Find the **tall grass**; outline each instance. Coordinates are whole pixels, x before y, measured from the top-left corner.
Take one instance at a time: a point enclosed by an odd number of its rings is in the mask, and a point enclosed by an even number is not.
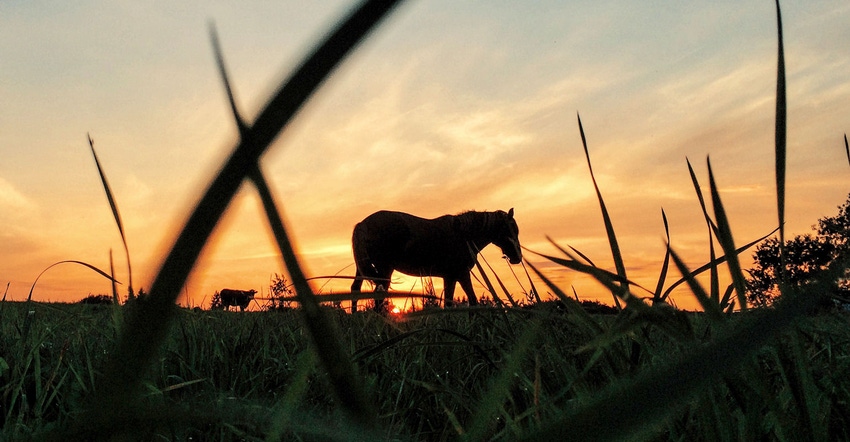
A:
[[[550,438],[569,432],[567,439],[599,439],[609,435],[607,428],[622,419],[647,419],[653,427],[645,435],[655,439],[690,440],[698,439],[721,440],[711,434],[729,434],[727,441],[782,436],[797,441],[810,425],[815,434],[841,435],[848,428],[843,406],[850,368],[844,344],[850,337],[845,318],[837,315],[822,316],[788,329],[781,345],[768,345],[717,383],[707,381],[700,363],[686,371],[667,364],[721,338],[722,327],[705,317],[682,314],[681,336],[674,338],[659,327],[647,327],[647,333],[630,336],[616,331],[618,318],[568,315],[551,305],[528,309],[480,309],[470,316],[468,310],[421,314],[400,323],[389,321],[371,312],[353,315],[331,311],[379,413],[375,439],[410,440]],[[147,377],[137,413],[127,425],[130,439],[201,440],[316,439],[345,440],[358,437],[340,408],[297,311],[248,313],[180,310],[158,360]],[[79,305],[58,306],[34,304],[41,326],[33,329],[27,342],[15,338],[29,311],[22,303],[3,309],[0,348],[14,357],[5,373],[0,362],[0,393],[17,392],[15,404],[3,403],[3,433],[6,440],[54,435],[66,439],[76,434],[51,432],[52,424],[76,418],[87,397],[97,391],[99,371],[109,356],[114,328],[108,307]],[[669,407],[679,387],[695,382],[704,383],[702,389],[666,420],[657,420],[658,409]],[[633,388],[659,367],[667,367],[667,389]],[[621,407],[607,423],[594,404],[608,401]],[[640,341],[643,351],[638,368],[631,365],[631,340]],[[625,416],[633,399],[650,408],[636,417]],[[805,421],[794,396],[807,403]],[[570,418],[580,414],[585,426],[575,427]],[[560,429],[561,420],[571,426]]]
[[[91,270],[109,280],[114,284],[120,284],[120,282],[114,279],[112,275],[89,263],[77,260],[61,260],[50,265],[40,272],[34,280],[27,297],[27,302],[32,301],[33,294],[38,281],[47,271],[56,266],[63,264],[76,264],[82,266]]]
[[[804,295],[785,287],[782,303],[776,309],[722,328],[721,337],[697,350],[686,353],[683,358],[643,372],[633,380],[608,388],[588,406],[578,408],[533,435],[530,439],[562,437],[576,438],[576,434],[586,435],[587,440],[619,440],[639,434],[650,433],[657,424],[665,420],[700,393],[708,390],[719,381],[740,369],[756,353],[815,305],[819,292],[825,292],[830,281],[821,281]],[[780,7],[777,0],[778,53],[776,107],[776,167],[777,201],[780,238],[784,245],[784,231],[786,128],[785,70]],[[706,215],[707,224],[723,249],[740,310],[747,311],[745,278],[737,258],[738,253],[709,161],[708,166],[711,199],[715,216],[713,221]],[[721,301],[712,248],[710,295],[692,275],[675,251],[671,251],[672,257],[711,321],[722,324],[724,320],[723,310],[729,311],[728,294]],[[612,239],[611,243],[620,282],[599,273],[593,274],[611,288],[613,294],[625,300],[629,298],[627,281],[621,271],[621,263],[616,259],[620,251]],[[796,393],[794,398],[801,410],[808,410],[806,394]],[[604,215],[607,211],[594,179],[594,184]],[[588,151],[584,133],[579,120],[579,128],[586,155]],[[794,391],[812,392],[811,383],[805,387],[797,386]],[[614,236],[606,216],[606,228],[610,239]],[[699,194],[699,187],[689,164],[694,183]],[[705,213],[705,205],[700,195],[700,203]]]
[[[588,167],[603,217],[603,221],[611,250],[617,273],[621,281],[619,290],[615,291],[613,299],[618,309],[622,308],[618,299],[627,299],[629,296],[629,289],[625,266],[613,226],[601,193],[593,173],[590,157],[585,134],[582,125],[580,116],[577,116],[579,132],[587,161]]]
[[[88,141],[101,181],[103,187],[116,224],[120,234],[126,257],[128,273],[128,298],[132,299],[135,295],[133,287],[132,270],[129,248],[127,242],[124,228],[117,204],[112,191],[94,148],[94,143],[90,135],[88,135]]]
[[[390,439],[625,440],[629,439],[714,440],[819,440],[850,437],[847,343],[850,339],[843,317],[823,316],[812,322],[805,317],[834,280],[842,276],[847,263],[836,263],[823,278],[802,289],[783,286],[781,299],[773,309],[748,311],[738,255],[759,241],[736,245],[709,162],[710,212],[690,161],[688,167],[708,227],[709,263],[691,271],[672,246],[666,216],[662,213],[668,243],[656,287],[647,289],[629,280],[613,225],[592,169],[589,145],[579,117],[578,129],[602,215],[616,272],[602,269],[578,250],[553,243],[564,256],[541,255],[555,264],[593,276],[609,291],[620,310],[615,317],[593,317],[531,262],[527,263],[558,299],[524,310],[495,277],[511,307],[421,312],[400,323],[372,313],[350,315],[320,306],[299,264],[278,203],[262,171],[260,159],[273,140],[326,77],[398,2],[373,0],[362,3],[307,58],[281,86],[252,124],[239,112],[214,27],[211,36],[217,63],[241,140],[189,216],[154,281],[149,295],[126,303],[123,320],[110,322],[102,311],[37,305],[0,309],[0,406],[4,438],[87,439]],[[245,314],[186,311],[174,303],[205,242],[244,180],[256,187],[301,308],[294,312]],[[785,164],[785,90],[781,19],[777,2],[779,61],[777,68],[776,163],[779,231],[783,236]],[[665,302],[673,289],[686,283],[706,313],[687,315]],[[91,142],[92,151],[120,231],[120,217]],[[31,318],[40,308],[53,310],[35,328]],[[723,289],[718,274],[724,266],[733,283]],[[667,285],[670,261],[682,277]],[[496,299],[495,288],[481,266],[477,268]],[[709,270],[708,289],[696,277]]]

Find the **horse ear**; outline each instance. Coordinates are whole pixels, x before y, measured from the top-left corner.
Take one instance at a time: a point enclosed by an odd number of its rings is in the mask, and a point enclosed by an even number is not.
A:
[[[514,209],[512,208],[511,208],[508,213],[508,216],[511,218],[513,218],[514,213]]]

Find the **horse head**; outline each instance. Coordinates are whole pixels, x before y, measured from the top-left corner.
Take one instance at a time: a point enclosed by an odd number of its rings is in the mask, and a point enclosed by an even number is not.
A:
[[[517,264],[521,262],[522,258],[522,253],[518,237],[519,231],[518,226],[514,218],[514,210],[512,207],[508,212],[500,211],[495,212],[498,217],[498,222],[495,227],[493,243],[500,248],[511,264]]]

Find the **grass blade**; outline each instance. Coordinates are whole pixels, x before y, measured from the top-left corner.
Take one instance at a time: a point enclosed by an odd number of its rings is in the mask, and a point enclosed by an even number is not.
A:
[[[710,283],[711,299],[715,300],[719,300],[719,279],[717,267],[715,263],[716,255],[714,244],[714,233],[715,227],[707,210],[701,187],[694,171],[688,159],[686,159],[687,166],[705,219],[709,235],[709,256]]]
[[[116,282],[114,278],[114,271],[113,258],[112,249],[110,249],[109,258],[110,270],[110,274],[112,279],[111,283],[113,298],[113,304],[118,305],[120,304],[120,301],[118,293],[117,286]]]
[[[557,249],[562,253],[569,258],[577,261],[573,255],[554,241],[550,236],[546,235],[545,238]],[[588,257],[583,253],[574,247],[568,245],[569,248],[586,262],[593,267],[597,267],[595,263]],[[537,253],[533,251],[523,246],[523,249],[528,251],[532,253]]]
[[[493,274],[503,293],[514,308],[520,307],[518,305],[501,279],[483,255],[476,253],[476,257],[480,256],[490,270]],[[503,303],[496,293],[494,287],[485,273],[483,268],[480,264],[478,259],[475,259],[476,266],[487,286],[493,295],[494,299],[498,304],[503,305]],[[473,252],[471,245],[470,247],[470,252]]]
[[[234,93],[229,80],[225,63],[218,36],[214,23],[210,22],[209,27],[210,38],[220,75],[227,94],[231,110],[241,137],[244,138],[248,132],[248,127],[238,110],[235,99]]]
[[[734,243],[729,222],[722,204],[710,164],[708,160],[708,166],[709,178],[712,201],[717,222],[717,236],[727,258],[727,264],[738,298],[739,305],[742,310],[747,310],[746,297],[746,282],[739,262]]]
[[[624,285],[632,285],[650,294],[654,293],[646,288],[632,281],[625,280],[619,275],[609,271],[590,265],[584,264],[573,258],[567,259],[556,257],[549,255],[543,254],[529,250],[530,252],[547,259],[557,264],[591,276],[604,285],[608,289],[613,292],[617,292]],[[628,301],[626,297],[621,298]]]
[[[580,116],[578,116],[578,123],[582,142],[590,173],[602,214],[606,232],[617,272],[622,281],[627,281],[626,270],[618,243],[611,220],[593,172],[585,135],[581,121]],[[613,292],[615,303],[618,309],[622,309],[618,297],[625,298],[628,294],[628,283],[624,282],[623,285]]]
[[[531,294],[532,293],[536,303],[538,303],[538,304],[542,302],[541,298],[539,297],[539,293],[535,286],[525,265],[523,260],[522,266],[527,278],[530,285]]]
[[[477,269],[486,288],[492,295],[495,303],[500,306],[504,306],[504,304],[498,296],[493,285],[485,272],[478,259],[480,251],[471,243],[467,243],[468,250],[475,263],[475,268]],[[474,273],[470,273],[479,283],[483,282],[477,278]],[[472,304],[472,299],[469,299],[468,302],[471,307]],[[515,303],[513,307],[516,307]],[[500,279],[499,282],[501,284]],[[512,298],[511,301],[513,303]]]
[[[542,254],[531,251],[532,253],[545,258],[559,265],[590,275],[613,293],[615,297],[621,295],[619,294],[623,287],[634,286],[643,290],[652,295],[651,291],[632,281],[623,280],[620,275],[595,267],[583,264],[574,259],[565,259]],[[630,292],[626,292],[622,297],[628,307],[632,308],[636,312],[646,313],[650,307],[642,299],[632,295]]]
[[[475,266],[482,278],[484,284],[488,291],[492,294],[494,302],[501,307],[505,306],[504,302],[500,299],[492,283],[477,259],[475,262]],[[514,307],[518,307],[517,306],[511,297],[508,298]],[[499,282],[501,284],[504,290],[504,286],[500,279]]]
[[[128,297],[132,299],[134,296],[132,273],[130,261],[130,255],[126,239],[125,232],[118,208],[118,207],[102,167],[96,154],[91,136],[87,134],[88,139],[91,151],[105,192],[117,226],[120,234],[125,251],[128,269]]]
[[[675,264],[683,276],[693,294],[697,297],[697,299],[710,319],[720,321],[724,319],[723,315],[718,303],[711,299],[687,267],[683,260],[670,248],[668,243],[668,248]]]
[[[657,303],[664,302],[666,301],[666,296],[662,296],[662,292],[664,284],[666,281],[669,265],[671,251],[670,244],[670,239],[669,226],[666,214],[662,208],[662,217],[664,225],[666,238],[666,251],[657,285],[653,295],[653,305]]]
[[[850,143],[848,143],[848,139],[846,133],[844,135],[845,149],[847,156],[848,160],[848,164],[850,164]]]
[[[778,39],[776,98],[775,133],[775,164],[777,199],[779,233],[780,275],[781,287],[787,284],[788,278],[786,267],[785,234],[785,204],[786,170],[786,117],[787,111],[783,32],[779,0],[776,0],[777,33]]]
[[[67,263],[71,263],[81,265],[90,269],[94,271],[102,276],[107,279],[115,283],[122,284],[116,280],[106,272],[92,265],[82,261],[72,260],[63,260],[52,264],[46,268],[37,276],[32,285],[27,298],[27,302],[31,301],[32,295],[35,287],[38,281],[43,274],[48,270],[58,265]]]
[[[583,309],[578,301],[571,298],[560,288],[538,270],[531,262],[526,262],[532,270],[560,300],[570,314],[574,315],[582,324],[586,329],[590,330],[595,334],[599,334],[605,331],[595,319]]]
[[[734,286],[730,284],[727,288],[719,304],[720,308],[730,315],[732,314],[734,310],[735,302],[730,299],[732,299],[732,295],[734,291]]]
[[[568,247],[572,250],[580,257],[585,260],[589,264],[595,267],[597,265],[584,254],[574,247],[568,245]]]
[[[712,268],[716,268],[716,266],[727,261],[727,256],[724,255],[692,271],[688,276],[696,276]],[[763,241],[775,233],[779,229],[777,228],[766,235],[736,249],[735,254],[740,254],[755,245]],[[686,278],[682,278],[673,283],[665,290],[664,295],[665,298],[676,288],[683,283],[686,282]]]
[[[274,236],[277,242],[301,305],[304,319],[319,357],[328,373],[332,384],[342,405],[363,429],[375,428],[377,413],[364,387],[365,383],[357,373],[350,357],[342,344],[343,340],[330,318],[322,311],[301,267],[280,215],[270,189],[258,167],[251,177],[258,191]]]

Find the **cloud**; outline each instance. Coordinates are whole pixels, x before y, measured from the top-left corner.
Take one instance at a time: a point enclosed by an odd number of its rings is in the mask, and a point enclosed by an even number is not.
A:
[[[37,207],[36,203],[27,197],[22,193],[11,183],[0,177],[0,210],[6,214],[19,215],[24,215],[33,212]]]

